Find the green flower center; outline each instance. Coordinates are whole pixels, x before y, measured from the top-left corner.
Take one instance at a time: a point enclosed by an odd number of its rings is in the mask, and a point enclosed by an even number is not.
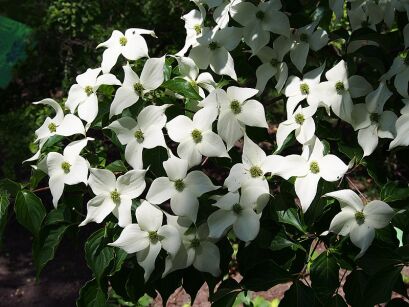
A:
[[[265,13],[262,11],[258,11],[256,14],[256,18],[260,20],[263,20],[265,16]]]
[[[200,240],[197,238],[195,238],[191,240],[190,243],[191,247],[195,249],[199,247],[200,245]]]
[[[71,164],[67,162],[63,162],[61,165],[62,170],[63,168],[64,173],[68,174],[69,173],[71,168]]]
[[[377,113],[374,113],[370,114],[370,119],[372,123],[378,123],[380,119],[380,115]]]
[[[200,143],[202,141],[203,135],[202,137],[202,132],[200,130],[196,129],[194,129],[191,133],[193,140],[196,144]]]
[[[241,113],[242,110],[240,102],[236,100],[234,100],[230,103],[230,107],[233,113],[237,115],[237,114]]]
[[[365,220],[365,216],[363,212],[359,211],[355,213],[355,217],[356,221],[359,225],[363,224]]]
[[[120,196],[119,192],[115,189],[116,190],[112,191],[110,195],[111,195],[111,198],[114,203],[116,203],[120,202]]]
[[[93,93],[93,87],[91,86],[86,86],[84,90],[88,97],[89,96]]]
[[[233,212],[239,215],[243,210],[244,209],[240,206],[241,205],[237,203],[233,205]]]
[[[256,166],[252,166],[249,171],[251,176],[251,177],[255,178],[259,177],[263,175],[263,172],[260,167]]]
[[[300,125],[302,125],[304,123],[305,119],[304,115],[300,113],[297,113],[294,118],[296,123]]]
[[[320,173],[319,172],[320,170],[319,165],[316,161],[312,161],[310,164],[310,171],[314,174]]]
[[[51,133],[55,133],[56,131],[57,126],[56,125],[55,123],[51,122],[48,126],[48,128]]]
[[[197,35],[201,34],[202,30],[202,28],[200,24],[195,24],[197,25],[193,25],[195,26],[193,27]]]
[[[148,237],[151,243],[155,243],[158,242],[159,238],[159,237],[156,231],[152,231],[148,233]]]
[[[308,34],[304,33],[303,32],[300,36],[300,41],[304,42],[308,42],[309,37]]]
[[[134,136],[138,142],[138,143],[142,143],[144,140],[144,134],[141,130],[137,130],[136,132],[135,130]]]
[[[121,46],[125,46],[127,43],[127,38],[124,36],[120,38],[119,41],[119,42]]]
[[[303,83],[301,84],[300,85],[300,90],[303,95],[308,95],[310,93],[310,89],[308,84],[304,83]]]
[[[136,83],[135,82],[134,87],[135,92],[139,94],[140,95],[142,95],[144,89],[141,83]]]
[[[210,50],[215,50],[221,47],[220,46],[217,42],[211,42],[209,45]]]
[[[182,179],[179,179],[175,181],[174,184],[175,188],[178,192],[182,192],[185,188],[186,185],[185,184]]]
[[[343,82],[342,81],[338,81],[335,85],[335,88],[337,92],[337,94],[342,95],[345,90],[345,86]]]

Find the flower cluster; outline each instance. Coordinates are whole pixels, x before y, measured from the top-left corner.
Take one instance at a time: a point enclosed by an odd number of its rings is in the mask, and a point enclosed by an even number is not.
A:
[[[409,103],[408,84],[409,76],[408,55],[399,56],[376,84],[369,83],[364,77],[349,71],[347,62],[341,59],[332,64],[323,59],[308,64],[309,55],[327,47],[330,39],[318,20],[299,28],[293,28],[279,0],[262,1],[259,5],[240,0],[193,0],[198,7],[183,16],[187,33],[185,45],[177,54],[150,58],[144,35],[156,36],[153,31],[133,28],[122,33],[115,30],[109,39],[97,47],[105,48],[100,66],[80,74],[70,89],[63,108],[51,98],[38,102],[52,107],[56,113],[55,118],[48,118],[36,132],[39,150],[29,161],[40,160],[35,167],[48,174],[53,203],[57,207],[66,185],[86,184],[95,196],[88,201],[86,217],[79,226],[92,222],[100,223],[112,214],[123,229],[119,237],[109,244],[135,254],[147,281],[155,268],[155,261],[162,249],[167,253],[164,275],[193,265],[196,269],[216,276],[220,274],[220,254],[217,242],[229,233],[247,244],[258,236],[263,209],[271,205],[273,180],[285,180],[292,183],[302,212],[307,212],[314,201],[323,195],[317,188],[320,181],[340,182],[356,161],[345,161],[331,153],[324,138],[315,132],[319,118],[338,119],[358,131],[355,137],[363,150],[363,156],[370,156],[376,149],[380,138],[391,139],[389,149],[409,145]],[[347,237],[361,250],[358,256],[362,256],[374,240],[374,230],[388,225],[395,211],[384,202],[374,200],[366,204],[351,190],[339,190],[324,195],[339,200],[341,211],[332,220],[329,231]],[[352,32],[364,26],[375,29],[381,23],[391,26],[395,12],[409,9],[395,1],[347,1]],[[112,139],[131,170],[113,173],[101,163],[85,159],[88,145],[99,141],[98,129],[112,133]],[[286,103],[285,120],[278,124],[275,140],[270,136],[262,143],[253,137],[251,131],[267,131],[272,124],[260,97],[271,85]],[[237,81],[235,62],[232,55],[237,47],[246,48],[258,65],[254,75],[256,81],[252,88],[234,85],[223,88],[222,77]],[[60,153],[43,149],[53,135],[76,138]],[[147,158],[154,148],[161,148],[168,156],[155,156],[161,175],[151,171],[153,160]],[[228,166],[228,173],[207,171],[206,164],[209,159]],[[389,105],[392,96],[403,101],[400,118]],[[336,16],[341,18],[344,0],[329,1]],[[347,53],[377,42],[365,40],[349,44]],[[101,89],[112,87],[115,92],[107,107],[101,103],[105,95]],[[283,155],[293,133],[298,144],[296,151]],[[185,92],[169,85],[170,80],[181,86],[197,99],[188,98]],[[241,162],[230,164],[238,152]],[[194,109],[181,112],[189,104]],[[409,41],[407,30],[404,38]]]

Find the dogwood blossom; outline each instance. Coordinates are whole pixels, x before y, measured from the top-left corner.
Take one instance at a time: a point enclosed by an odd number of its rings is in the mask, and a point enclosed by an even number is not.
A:
[[[130,117],[123,117],[110,124],[107,128],[115,132],[121,144],[126,145],[125,152],[125,160],[135,169],[143,169],[142,153],[144,148],[150,149],[159,146],[167,148],[163,134],[162,128],[165,126],[167,118],[164,112],[169,105],[155,106],[151,105],[144,108],[138,115],[136,121]]]
[[[121,228],[132,223],[131,212],[132,200],[139,196],[144,190],[146,186],[145,177],[146,170],[132,170],[120,176],[116,179],[114,174],[110,171],[105,169],[90,169],[90,176],[88,180],[89,185],[96,196],[87,202],[87,215],[84,221],[78,226],[83,226],[92,221],[100,223],[112,212],[118,219],[118,224]]]
[[[395,127],[396,127],[396,131],[397,131],[395,139],[390,143],[389,149],[392,149],[399,146],[408,146],[409,144],[409,99],[404,99],[405,106],[401,110],[401,116],[397,119]]]
[[[135,211],[135,215],[137,220],[137,224],[128,224],[121,233],[118,239],[109,245],[121,248],[129,254],[136,253],[138,263],[144,270],[144,278],[147,282],[155,267],[155,261],[162,248],[170,254],[174,255],[179,249],[181,242],[180,234],[176,228],[171,225],[162,225],[163,219],[163,212],[146,201],[142,201]]]
[[[147,194],[146,199],[153,204],[160,204],[170,199],[170,206],[172,210],[176,215],[186,217],[195,222],[197,217],[197,213],[199,208],[199,203],[198,198],[205,193],[218,189],[204,173],[200,171],[193,171],[188,174],[188,161],[173,156],[162,163],[168,177],[157,177],[152,183]]]
[[[198,45],[197,39],[203,35],[203,33],[209,31],[208,27],[204,27],[204,21],[206,14],[205,10],[201,4],[197,4],[199,9],[199,10],[195,9],[186,14],[182,16],[182,20],[184,20],[185,24],[186,33],[186,37],[184,47],[175,55],[184,56],[190,47],[192,46],[194,47]]]
[[[155,31],[136,28],[132,28],[125,31],[125,34],[117,30],[114,30],[110,38],[106,41],[98,45],[97,48],[103,47],[107,48],[103,53],[101,66],[104,73],[110,72],[112,68],[116,63],[118,58],[121,54],[128,60],[136,61],[137,60],[144,57],[148,57],[148,48],[145,40],[141,35],[149,35],[153,37],[156,37]]]
[[[407,64],[409,57],[403,58],[401,56],[397,56],[394,60],[390,68],[385,75],[384,74],[381,78],[382,81],[389,80],[394,76],[394,85],[399,94],[406,98],[409,97],[408,91],[409,75],[409,65]]]
[[[221,3],[215,9],[213,13],[213,18],[219,28],[223,29],[227,26],[230,20],[230,16],[232,13],[232,9],[234,5],[242,2],[242,0],[223,0],[225,1],[220,1]]]
[[[335,198],[340,202],[341,208],[341,212],[336,215],[331,222],[329,230],[343,236],[349,235],[352,243],[361,249],[356,258],[361,257],[366,251],[371,244],[375,236],[375,229],[380,229],[386,227],[389,223],[395,212],[389,205],[382,201],[374,200],[365,205],[357,194],[351,190],[341,190],[325,194],[324,196]]]
[[[164,82],[164,76],[163,69],[165,62],[165,56],[160,58],[151,58],[147,60],[141,73],[140,77],[135,73],[129,63],[123,67],[124,73],[124,81],[116,92],[115,96],[110,108],[110,117],[120,114],[124,109],[129,107],[136,103],[137,101],[147,93],[156,89]]]
[[[188,161],[189,167],[200,164],[203,155],[207,157],[229,157],[221,137],[212,131],[212,123],[217,119],[217,110],[210,108],[203,108],[195,113],[192,120],[186,116],[180,115],[168,122],[166,126],[169,136],[174,141],[180,143],[177,148],[177,152],[180,157],[185,160]]]
[[[308,169],[306,173],[302,176],[297,177],[295,181],[295,190],[301,204],[302,209],[305,213],[316,196],[318,183],[321,178],[331,182],[339,180],[344,175],[349,167],[336,156],[331,154],[324,155],[324,147],[321,141],[317,138],[315,138],[314,144],[311,154],[309,149],[304,149],[303,155],[307,161]]]
[[[84,73],[77,76],[76,80],[77,84],[72,85],[69,91],[67,100],[65,106],[69,109],[71,113],[74,113],[78,106],[78,114],[80,118],[84,120],[89,124],[97,117],[98,111],[98,98],[96,93],[99,87],[104,84],[107,85],[121,85],[120,81],[112,74],[100,74],[102,70],[100,67],[95,69],[89,69]]]
[[[397,118],[396,114],[391,111],[383,111],[383,107],[386,101],[392,96],[392,92],[390,92],[385,83],[381,83],[377,89],[366,96],[366,102],[364,105],[363,103],[354,105],[352,116],[352,123],[356,131],[359,130],[358,135],[358,142],[364,151],[364,156],[370,155],[375,149],[378,144],[378,138],[388,138],[393,139],[396,134],[396,130],[395,125]]]
[[[73,185],[83,182],[81,183],[87,184],[89,162],[80,155],[80,153],[87,144],[88,140],[92,140],[89,137],[81,140],[72,142],[66,146],[62,154],[55,152],[50,152],[47,156],[45,161],[49,177],[49,185],[53,200],[52,200],[54,207],[57,207],[58,202],[63,192],[65,184],[69,185]]]

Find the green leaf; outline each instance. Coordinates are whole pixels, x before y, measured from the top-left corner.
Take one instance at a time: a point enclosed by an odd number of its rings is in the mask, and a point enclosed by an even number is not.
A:
[[[46,211],[42,203],[41,199],[31,192],[27,191],[20,191],[17,195],[15,203],[15,209],[16,217],[18,222],[32,233],[35,238],[38,238],[39,236],[41,225],[46,215]]]
[[[363,156],[363,152],[361,148],[358,146],[353,146],[353,147],[342,143],[338,143],[338,150],[345,155],[351,160],[353,160],[357,162],[361,161]]]
[[[304,250],[304,248],[300,245],[288,239],[284,232],[279,232],[274,237],[270,244],[270,247],[269,247],[272,251],[276,251],[281,250],[285,248],[290,247],[294,250],[298,249],[299,248]]]
[[[281,307],[310,307],[315,305],[315,298],[313,290],[309,287],[305,285],[300,281],[296,280],[292,285],[285,293],[283,298],[279,305]]]
[[[104,276],[114,257],[114,248],[106,245],[104,238],[105,228],[104,228],[97,231],[89,237],[85,245],[85,256],[87,263],[88,267],[94,272],[95,279],[99,284]]]
[[[361,270],[353,270],[346,278],[345,283],[343,287],[345,294],[345,298],[348,304],[352,306],[358,306],[367,307],[372,306],[367,302],[367,298],[365,296],[365,288],[368,281],[367,275]]]
[[[266,291],[272,287],[278,284],[287,282],[292,280],[292,275],[288,272],[282,268],[276,263],[272,260],[268,260],[257,264],[249,271],[245,274],[241,283],[244,288],[248,290],[257,291]]]
[[[9,195],[8,193],[4,191],[0,191],[0,247],[1,247],[3,239],[3,233],[7,222],[8,214],[8,208],[10,203],[9,200]]]
[[[221,283],[217,290],[217,292],[212,295],[211,295],[210,299],[213,307],[216,306],[224,307],[233,306],[234,303],[236,299],[236,297],[242,290],[242,289],[239,283],[235,280],[231,278],[228,278]]]
[[[287,210],[281,211],[277,211],[279,222],[291,225],[293,226],[303,233],[306,233],[306,227],[302,221],[298,213],[296,208],[290,208]]]
[[[115,173],[118,172],[122,172],[124,173],[128,171],[128,170],[123,161],[122,160],[118,160],[113,162],[107,166],[106,165],[106,169],[107,169]]]
[[[185,97],[186,98],[196,100],[202,100],[202,98],[195,89],[189,82],[185,80],[180,78],[176,78],[176,79],[166,81],[162,86],[172,91]]]
[[[82,287],[80,291],[80,295],[76,303],[77,307],[103,307],[107,306],[107,296],[106,291],[104,291],[100,288],[96,279],[92,279],[92,280],[87,282],[84,287]]]
[[[38,279],[41,272],[45,265],[54,258],[56,250],[58,247],[66,230],[71,226],[63,223],[63,225],[56,225],[48,226],[42,229],[40,235],[40,239],[34,243],[33,250],[33,254],[34,262],[36,269],[36,278]]]
[[[0,190],[6,191],[11,197],[16,197],[17,193],[22,190],[20,189],[22,188],[20,184],[8,179],[4,179],[0,180]]]
[[[334,292],[339,285],[339,266],[334,256],[328,252],[324,251],[315,259],[313,261],[311,265],[310,272],[312,284],[313,289],[318,296],[326,301],[332,297]]]
[[[385,184],[382,188],[380,193],[381,197],[381,200],[385,202],[393,202],[406,199],[409,198],[409,187],[399,187],[397,183],[390,181]]]

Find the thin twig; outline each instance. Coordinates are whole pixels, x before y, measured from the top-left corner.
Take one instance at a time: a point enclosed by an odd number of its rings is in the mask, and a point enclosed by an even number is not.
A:
[[[367,198],[365,196],[353,182],[349,177],[346,177],[347,180],[351,185],[359,194],[367,203]]]
[[[34,193],[41,192],[51,189],[48,187],[41,187],[43,188],[39,188],[32,191]]]

